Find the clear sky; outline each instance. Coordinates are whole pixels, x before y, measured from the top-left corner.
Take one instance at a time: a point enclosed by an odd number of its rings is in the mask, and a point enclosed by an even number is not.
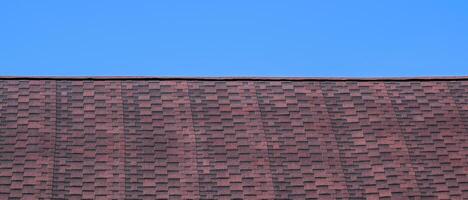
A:
[[[133,0],[79,0],[75,1],[53,0],[12,0],[0,2],[0,75],[140,75],[163,76],[403,76],[468,75],[468,1],[464,0],[255,0]]]

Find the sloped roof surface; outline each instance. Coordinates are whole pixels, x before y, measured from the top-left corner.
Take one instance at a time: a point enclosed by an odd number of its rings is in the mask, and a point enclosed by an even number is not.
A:
[[[80,78],[42,77],[38,78],[4,77],[0,79],[0,199],[49,199],[53,198],[76,199],[226,199],[239,198],[248,199],[321,198],[344,199],[361,197],[402,199],[411,198],[468,199],[468,78],[364,79],[212,78],[140,78],[136,77]]]

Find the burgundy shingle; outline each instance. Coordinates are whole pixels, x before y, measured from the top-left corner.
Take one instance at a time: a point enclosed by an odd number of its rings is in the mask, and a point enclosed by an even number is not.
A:
[[[385,198],[405,199],[409,198],[468,199],[468,77],[438,78],[383,79],[231,78],[160,78],[116,77],[100,78],[2,77],[0,81],[0,199],[236,199],[347,199],[365,197],[370,199]]]

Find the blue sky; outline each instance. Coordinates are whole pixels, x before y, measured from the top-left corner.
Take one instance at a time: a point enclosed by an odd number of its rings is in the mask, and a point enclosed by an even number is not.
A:
[[[394,0],[390,1],[354,0],[329,1],[321,0],[238,0],[234,1],[182,0],[178,1],[142,0],[135,1],[109,0],[52,1],[48,0],[34,1],[17,0],[0,2],[0,75],[139,75],[162,76],[364,76],[403,76],[468,75],[468,1],[460,0],[441,1],[431,0]]]

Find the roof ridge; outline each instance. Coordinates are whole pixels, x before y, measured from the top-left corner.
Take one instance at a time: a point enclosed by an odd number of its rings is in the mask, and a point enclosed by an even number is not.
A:
[[[409,77],[247,77],[194,77],[172,76],[0,76],[0,80],[189,80],[212,81],[442,81],[447,80],[451,81],[462,80],[468,80],[468,76],[431,76]]]

